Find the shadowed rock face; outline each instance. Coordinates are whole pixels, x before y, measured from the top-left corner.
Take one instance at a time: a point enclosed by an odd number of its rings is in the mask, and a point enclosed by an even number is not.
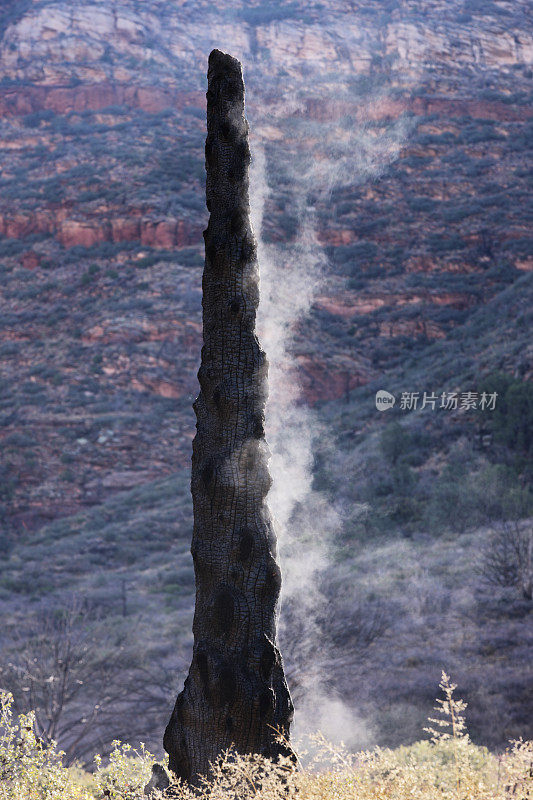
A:
[[[193,446],[191,486],[194,512],[192,547],[196,582],[193,659],[183,690],[178,697],[163,739],[171,770],[194,786],[223,749],[233,746],[241,753],[254,752],[274,757],[285,749],[275,741],[274,727],[288,735],[293,709],[276,640],[275,611],[282,577],[276,559],[276,541],[265,499],[270,483],[263,426],[267,384],[267,361],[254,332],[259,289],[256,244],[249,220],[248,177],[249,160],[248,124],[244,116],[244,85],[239,61],[216,50],[210,54],[208,72],[206,162],[207,175],[206,200],[211,219],[204,234],[206,255],[203,282],[203,349],[198,377],[201,391],[194,405],[198,427]]]

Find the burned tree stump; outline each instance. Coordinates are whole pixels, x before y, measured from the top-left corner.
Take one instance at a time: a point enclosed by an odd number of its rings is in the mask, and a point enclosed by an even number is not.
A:
[[[267,360],[255,334],[259,279],[256,243],[249,219],[248,174],[249,161],[248,124],[244,116],[244,85],[239,61],[215,49],[210,55],[208,70],[206,162],[206,204],[211,215],[205,232],[205,266],[203,276],[203,344],[198,377],[201,391],[194,404],[198,424],[193,444],[191,488],[195,515],[191,549],[196,578],[196,600],[193,626],[194,642],[192,662],[163,737],[171,771],[191,785],[197,785],[223,750],[233,746],[239,753],[259,753],[272,758],[289,750],[277,741],[276,729],[288,737],[293,709],[276,640],[276,607],[281,584],[273,527],[265,499],[271,483],[263,424],[267,387]]]

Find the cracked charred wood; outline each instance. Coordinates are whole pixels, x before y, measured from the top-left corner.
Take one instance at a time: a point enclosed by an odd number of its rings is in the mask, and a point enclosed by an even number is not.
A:
[[[288,740],[293,709],[276,640],[276,609],[282,578],[276,558],[276,539],[265,499],[271,483],[268,468],[268,453],[263,427],[267,385],[267,360],[255,333],[256,312],[259,298],[257,248],[249,217],[248,170],[250,159],[248,124],[244,115],[244,86],[240,62],[216,49],[210,54],[208,70],[206,162],[206,204],[211,215],[205,232],[205,266],[203,276],[203,343],[198,377],[201,391],[194,404],[197,422],[193,447],[191,488],[195,516],[191,550],[195,568],[196,600],[193,626],[194,642],[192,662],[163,737],[171,771],[191,785],[197,785],[223,750],[232,747],[240,753],[259,753],[271,758],[291,754],[290,748],[279,742],[276,729]]]

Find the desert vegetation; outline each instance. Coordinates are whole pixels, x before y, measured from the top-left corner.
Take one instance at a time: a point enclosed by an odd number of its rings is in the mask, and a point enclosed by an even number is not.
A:
[[[194,579],[189,549],[192,520],[188,483],[201,321],[204,210],[205,60],[210,34],[197,25],[199,8],[210,18],[209,31],[231,27],[244,48],[252,119],[265,134],[267,198],[261,237],[283,263],[299,259],[300,201],[312,206],[324,269],[310,313],[291,326],[290,346],[303,407],[314,406],[313,488],[342,521],[332,534],[320,514],[312,520],[316,539],[325,540],[330,568],[315,579],[323,600],[313,609],[314,637],[310,644],[289,600],[284,601],[281,637],[289,685],[298,709],[305,692],[307,658],[344,699],[350,713],[349,752],[380,745],[354,758],[339,752],[317,774],[309,765],[283,785],[310,797],[455,798],[527,797],[524,768],[530,745],[505,746],[509,739],[533,738],[530,689],[532,500],[531,485],[531,200],[528,193],[531,95],[526,2],[435,1],[426,8],[394,0],[350,3],[348,25],[338,4],[285,2],[236,9],[229,3],[117,2],[126,34],[117,38],[97,26],[83,29],[84,2],[9,0],[0,9],[0,168],[0,603],[0,686],[11,691],[4,699],[4,730],[12,729],[11,770],[27,739],[29,751],[0,786],[0,797],[137,796],[160,752],[161,734],[190,660]],[[335,165],[335,142],[349,141],[350,156],[360,110],[375,115],[364,132],[377,139],[398,125],[405,134],[398,156],[365,181],[356,173],[324,194],[297,181],[302,151],[319,164]],[[472,742],[418,741],[442,665],[448,665],[468,703]],[[497,391],[495,412],[375,411],[375,391]],[[255,795],[269,765],[226,761],[213,794],[241,793],[241,779]],[[47,17],[46,36],[25,39],[42,9]],[[194,54],[174,49],[175,41],[194,42]],[[55,760],[52,740],[65,755]],[[52,776],[46,790],[38,774]],[[433,43],[421,54],[416,42]]]
[[[310,736],[300,749],[297,764],[285,756],[273,761],[259,755],[240,755],[230,749],[222,754],[214,767],[212,778],[194,791],[179,781],[169,780],[163,764],[141,744],[136,748],[116,740],[106,762],[96,753],[91,773],[76,766],[65,767],[55,741],[45,742],[35,733],[35,714],[13,715],[11,696],[3,691],[0,696],[0,798],[7,800],[141,800],[147,785],[153,798],[218,798],[222,800],[253,797],[269,800],[288,796],[314,800],[436,800],[503,800],[532,797],[533,788],[533,743],[521,740],[512,741],[506,751],[497,756],[472,742],[466,730],[464,702],[454,696],[455,686],[443,671],[436,705],[425,729],[426,739],[395,749],[377,748],[353,754],[342,745],[334,746],[319,733]],[[168,786],[164,790],[155,789],[149,781],[154,772]]]

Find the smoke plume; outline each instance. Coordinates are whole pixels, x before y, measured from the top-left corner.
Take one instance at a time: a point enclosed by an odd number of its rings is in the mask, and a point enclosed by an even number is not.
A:
[[[326,641],[320,619],[326,615],[328,600],[325,589],[328,568],[334,559],[334,539],[342,524],[342,512],[323,493],[313,489],[313,467],[316,439],[327,434],[313,410],[302,403],[294,355],[294,326],[309,313],[317,292],[323,288],[327,273],[327,258],[317,238],[315,202],[328,198],[333,190],[377,177],[398,155],[410,128],[406,118],[378,128],[365,123],[364,107],[359,110],[358,118],[349,117],[333,123],[310,122],[299,117],[291,124],[298,148],[291,147],[290,158],[262,138],[262,129],[270,120],[251,120],[252,164],[250,178],[251,221],[258,241],[261,287],[258,326],[261,341],[269,360],[269,395],[266,411],[266,434],[271,453],[270,468],[273,484],[267,501],[275,520],[283,578],[279,625],[281,646],[296,707],[294,730],[295,739],[319,730],[331,741],[342,740],[351,747],[365,747],[371,740],[369,725],[345,704],[330,679],[332,662],[336,655],[330,641]],[[278,172],[282,166],[285,186],[290,185],[293,214],[297,217],[298,231],[294,244],[267,244],[262,234],[266,209],[276,187],[269,185],[269,156]],[[295,92],[283,110],[291,115],[299,108]],[[315,160],[309,144],[319,140],[323,158]]]

